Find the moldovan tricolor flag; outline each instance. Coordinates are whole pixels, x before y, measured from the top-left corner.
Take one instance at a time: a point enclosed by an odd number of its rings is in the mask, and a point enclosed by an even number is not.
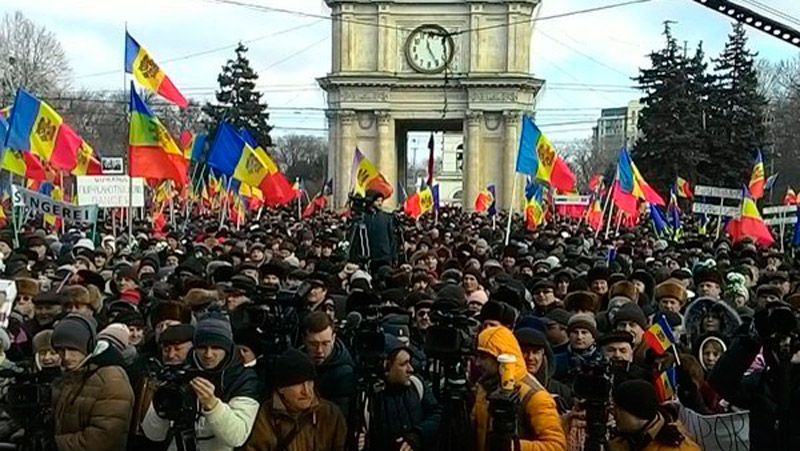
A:
[[[759,199],[763,196],[766,182],[765,173],[762,155],[759,149],[757,153],[748,187],[750,193],[750,197],[755,200]]]
[[[393,188],[370,160],[356,147],[354,156],[351,177],[351,181],[354,185],[354,193],[365,196],[367,190],[374,190],[379,192],[386,198],[390,198],[393,193]]]
[[[487,189],[480,191],[476,197],[474,207],[475,211],[479,213],[488,212],[491,206],[495,204],[495,199],[493,194],[491,190],[487,186]]]
[[[792,188],[791,186],[787,186],[787,191],[784,197],[783,202],[784,205],[793,205],[797,204],[797,196],[795,192]]]
[[[20,151],[30,151],[39,156],[43,161],[48,162],[54,167],[63,170],[70,171],[76,166],[78,151],[83,142],[80,136],[64,122],[60,115],[48,105],[22,89],[18,89],[9,120],[9,127],[6,139],[6,147]]]
[[[677,177],[676,182],[676,191],[678,196],[684,198],[693,199],[693,193],[690,185],[688,181],[680,177]]]
[[[188,103],[169,78],[143,47],[126,31],[125,56],[125,71],[132,74],[139,84],[148,89],[156,93],[165,99],[175,104],[181,108],[186,108]]]
[[[134,177],[142,177],[161,180],[166,179],[175,180],[180,186],[188,183],[187,164],[180,149],[161,122],[137,94],[132,82],[131,84],[130,118],[129,139],[129,174]]]
[[[409,216],[417,219],[422,215],[432,210],[434,202],[431,187],[426,185],[425,187],[407,198],[404,204],[404,212]]]
[[[741,211],[740,217],[732,220],[727,225],[726,230],[731,236],[735,243],[749,236],[760,245],[765,246],[770,246],[775,241],[767,225],[763,221],[754,201],[745,188],[745,194],[742,200]]]
[[[575,176],[562,158],[558,155],[548,139],[535,124],[530,116],[525,115],[522,121],[522,129],[516,165],[516,172],[533,176],[537,179],[547,183],[561,192],[573,192],[575,183]]]
[[[102,166],[95,154],[93,149],[84,141],[78,150],[76,166],[70,172],[74,175],[102,175],[103,173]]]

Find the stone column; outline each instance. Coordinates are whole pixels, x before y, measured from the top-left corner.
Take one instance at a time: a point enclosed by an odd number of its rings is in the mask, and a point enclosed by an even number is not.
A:
[[[502,208],[507,209],[514,205],[516,210],[519,206],[517,202],[519,198],[520,189],[525,189],[517,185],[516,196],[512,197],[514,183],[519,183],[515,169],[516,167],[516,161],[519,144],[519,127],[521,116],[520,112],[516,111],[503,111],[505,126],[505,143],[504,147],[503,180],[501,203]]]
[[[483,112],[471,110],[466,112],[465,122],[466,124],[466,147],[464,151],[463,194],[462,203],[466,211],[472,211],[474,208],[474,201],[482,187],[481,168],[481,151],[480,147],[481,137],[481,124],[483,120]]]
[[[398,195],[397,190],[397,157],[395,149],[395,141],[391,128],[392,118],[388,111],[376,111],[375,115],[377,127],[377,135],[378,139],[377,152],[378,168],[395,191],[395,194],[390,199],[386,199],[385,203],[387,207],[394,208],[397,203],[397,199]]]
[[[339,112],[339,122],[340,144],[338,149],[337,180],[334,181],[336,195],[335,205],[340,208],[345,205],[349,191],[351,187],[351,179],[352,163],[356,145],[356,140],[354,126],[355,116],[355,112],[351,110],[344,110]]]
[[[338,113],[333,110],[329,110],[325,113],[328,125],[328,141],[330,145],[327,161],[327,170],[326,179],[333,179],[334,183],[332,196],[333,200],[328,207],[333,207],[337,206],[339,178],[338,172],[339,146],[339,138]]]

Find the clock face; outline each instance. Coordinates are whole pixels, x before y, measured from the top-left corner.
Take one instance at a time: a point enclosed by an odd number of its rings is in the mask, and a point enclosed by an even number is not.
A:
[[[442,72],[453,57],[453,39],[444,28],[437,25],[423,25],[414,30],[410,35],[406,43],[406,59],[415,71],[432,74]]]

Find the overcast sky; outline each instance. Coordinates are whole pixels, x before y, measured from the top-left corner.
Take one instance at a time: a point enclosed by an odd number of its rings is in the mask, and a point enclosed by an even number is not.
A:
[[[324,97],[315,80],[330,70],[330,22],[323,18],[306,17],[276,11],[265,12],[209,0],[0,0],[0,11],[20,10],[35,22],[53,31],[61,42],[72,65],[75,87],[113,90],[123,86],[123,40],[125,26],[152,53],[186,97],[211,97],[220,67],[232,54],[237,40],[247,41],[252,65],[258,71],[277,133],[298,132],[325,136]],[[600,108],[622,106],[640,94],[628,87],[638,68],[647,65],[646,53],[663,45],[663,21],[672,19],[674,35],[692,49],[702,40],[708,55],[718,54],[731,27],[727,18],[687,0],[653,0],[643,3],[609,10],[535,22],[530,72],[550,83],[539,96],[537,121],[545,133],[555,140],[589,136],[593,122],[599,116]],[[795,19],[794,27],[800,30],[800,0],[735,0],[788,24]],[[774,61],[795,57],[798,49],[754,30],[749,32],[751,47],[763,57]],[[540,18],[613,3],[621,0],[543,0]],[[240,0],[244,2],[326,16],[329,11],[322,0]],[[764,7],[775,9],[791,17],[779,18]]]

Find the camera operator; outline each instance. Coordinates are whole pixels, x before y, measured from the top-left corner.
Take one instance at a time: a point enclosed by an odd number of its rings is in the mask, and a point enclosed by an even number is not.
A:
[[[262,402],[252,430],[252,434],[242,449],[248,451],[344,451],[347,429],[344,417],[335,405],[317,395],[314,381],[316,374],[314,365],[306,354],[294,349],[289,349],[277,357],[272,379],[274,387],[270,396]]]
[[[800,404],[800,344],[798,340],[798,322],[788,304],[778,301],[757,312],[752,322],[748,322],[739,329],[740,334],[720,357],[709,377],[709,383],[720,396],[738,407],[749,410],[750,449],[757,450],[776,449],[800,449],[800,415],[798,411]],[[767,367],[757,369],[745,375],[761,349]]]
[[[500,389],[500,365],[496,359],[502,354],[511,354],[517,359],[512,365],[516,396],[521,404],[516,410],[521,449],[565,450],[567,445],[566,438],[561,426],[555,402],[551,396],[538,380],[527,371],[520,347],[512,332],[504,326],[489,326],[479,334],[477,347],[478,355],[478,365],[482,374],[479,384],[473,413],[476,437],[476,451],[488,450],[491,445],[488,441],[490,424],[489,395]]]
[[[195,425],[197,450],[230,450],[243,445],[250,433],[258,408],[258,380],[253,370],[242,366],[235,351],[233,336],[229,320],[222,312],[212,311],[197,322],[193,339],[193,351],[189,360],[192,367],[203,372],[206,377],[194,377],[189,383],[200,407]],[[145,434],[152,441],[163,441],[167,439],[170,428],[170,421],[159,416],[152,403],[141,426]]]
[[[378,191],[374,190],[367,190],[365,197],[367,206],[363,219],[364,224],[366,228],[369,245],[369,255],[370,267],[372,274],[379,267],[392,264],[396,259],[396,233],[394,219],[393,215],[382,210],[383,203],[385,199],[384,195]]]
[[[605,359],[609,362],[615,386],[628,380],[637,379],[648,380],[648,372],[641,366],[634,362],[634,337],[627,331],[619,330],[604,335],[597,341]]]
[[[317,377],[316,385],[320,395],[338,406],[347,419],[349,411],[349,402],[356,389],[355,365],[350,353],[343,343],[336,335],[333,321],[328,314],[321,312],[312,312],[306,316],[303,322],[303,351],[310,357],[316,368]]]
[[[54,408],[54,437],[59,451],[98,450],[116,451],[125,448],[133,400],[133,393],[126,374],[122,367],[122,356],[113,346],[97,346],[95,320],[76,314],[69,314],[55,325],[51,340],[53,348],[59,353],[65,376],[55,385]]]
[[[617,436],[611,439],[608,445],[610,451],[626,451],[634,449],[645,451],[700,451],[700,447],[688,437],[683,434],[675,423],[676,419],[664,409],[660,408],[655,388],[651,383],[641,380],[631,380],[618,385],[613,392],[614,407],[613,413],[616,423]]]
[[[192,348],[192,342],[194,327],[189,324],[179,324],[166,327],[158,337],[159,359],[163,365],[177,367],[182,365],[186,362]],[[129,442],[129,449],[142,449],[146,446],[150,446],[152,442],[145,436],[141,426],[158,386],[158,379],[148,376],[143,376],[136,381],[134,387],[135,399],[131,422]]]
[[[528,373],[539,380],[556,401],[559,413],[564,413],[572,407],[572,389],[552,377],[555,372],[555,364],[553,354],[545,334],[533,328],[523,327],[514,331],[514,335],[521,348]]]

